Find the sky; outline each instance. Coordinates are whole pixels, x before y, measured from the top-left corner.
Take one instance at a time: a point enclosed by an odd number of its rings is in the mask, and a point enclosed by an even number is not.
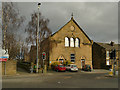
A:
[[[71,16],[72,12],[74,16],[73,16],[75,20],[78,24],[88,36],[89,38],[95,42],[111,43],[110,42],[110,41],[114,41],[114,42],[118,43],[118,3],[116,2],[42,2],[39,10],[46,19],[47,17],[50,21],[48,26],[52,31],[53,33],[57,31],[68,22],[71,18]],[[38,10],[37,7],[37,2],[16,2],[14,3],[19,10],[20,14],[21,15],[26,17],[24,24],[24,26],[19,30],[19,34],[23,36],[21,36],[24,40],[25,35],[24,34],[24,30],[27,24],[30,19],[30,16],[33,12]]]

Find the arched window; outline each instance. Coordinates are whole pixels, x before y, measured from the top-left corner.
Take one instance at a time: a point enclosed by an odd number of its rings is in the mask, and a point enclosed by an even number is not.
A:
[[[74,38],[70,38],[70,47],[74,47]]]
[[[69,47],[69,38],[67,37],[65,37],[65,47]]]
[[[77,38],[75,40],[75,47],[80,47],[80,40],[81,39]]]

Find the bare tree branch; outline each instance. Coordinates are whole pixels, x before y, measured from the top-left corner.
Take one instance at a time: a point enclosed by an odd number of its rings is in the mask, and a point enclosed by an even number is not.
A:
[[[34,12],[31,16],[31,20],[28,24],[26,30],[25,28],[25,32],[29,33],[28,34],[28,38],[27,36],[26,41],[28,44],[36,44],[36,42],[37,36],[36,38],[37,30],[37,12]],[[42,17],[40,12],[39,15],[40,19],[39,17],[39,25],[40,23],[39,27],[40,25],[39,29],[40,27],[39,34],[39,42],[40,44],[42,40],[43,42],[43,40],[51,35],[51,31],[48,27],[49,20],[48,19],[44,19],[43,15]]]
[[[19,15],[19,10],[16,8],[15,7],[13,3],[11,2],[12,3],[8,2],[3,2],[2,5],[2,25],[3,39],[3,45],[4,49],[8,49],[8,52],[10,56],[10,58],[15,58],[18,53],[19,53],[20,45],[16,38],[16,33],[19,28],[25,19],[24,17]]]

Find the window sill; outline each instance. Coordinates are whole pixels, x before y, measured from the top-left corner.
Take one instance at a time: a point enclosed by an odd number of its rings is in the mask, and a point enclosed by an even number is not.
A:
[[[81,48],[79,47],[64,47],[67,48]]]

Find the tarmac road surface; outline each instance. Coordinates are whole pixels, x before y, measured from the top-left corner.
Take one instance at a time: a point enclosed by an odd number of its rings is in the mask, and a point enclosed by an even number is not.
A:
[[[105,71],[101,71],[85,72],[80,71],[76,72],[59,72],[51,71],[45,74],[26,74],[11,76],[3,76],[2,85],[3,88],[118,88],[118,78],[112,77],[106,77],[104,76],[108,74],[109,73]]]

